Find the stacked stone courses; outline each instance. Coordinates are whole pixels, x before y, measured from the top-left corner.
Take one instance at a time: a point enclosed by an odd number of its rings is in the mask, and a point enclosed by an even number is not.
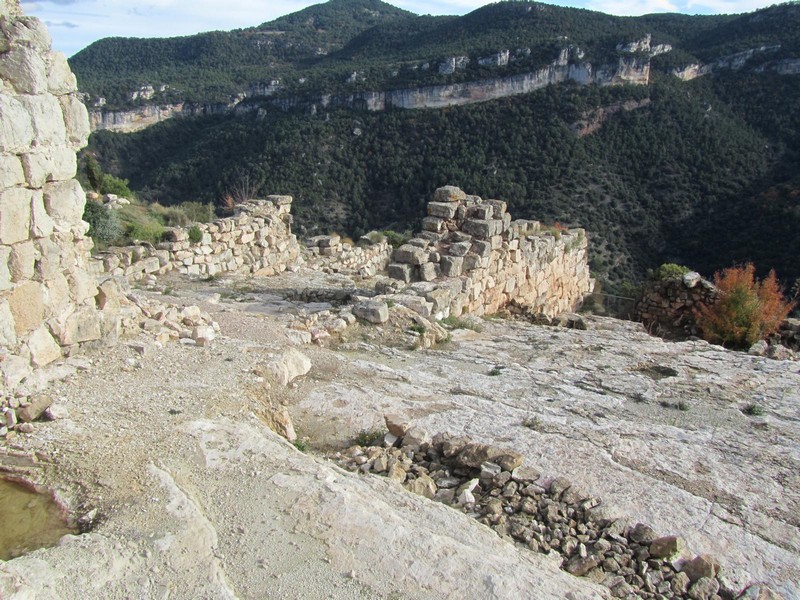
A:
[[[290,214],[292,197],[274,195],[262,200],[252,200],[236,206],[236,216],[205,224],[196,224],[202,238],[195,242],[190,239],[190,228],[169,228],[165,233],[165,240],[155,246],[149,245],[113,248],[96,256],[93,273],[98,276],[105,274],[125,277],[134,281],[150,274],[163,274],[173,270],[188,276],[211,276],[226,272],[253,273],[266,276],[278,274],[297,262],[300,252],[296,237],[291,232],[292,215]]]
[[[457,316],[466,313],[479,315],[495,313],[502,308],[514,304],[550,316],[576,309],[593,288],[587,261],[587,243],[585,232],[579,229],[549,231],[536,221],[521,220],[513,221],[504,201],[484,200],[476,196],[468,196],[459,188],[447,186],[436,190],[422,224],[423,231],[395,251],[392,262],[388,267],[388,276],[407,285],[407,291],[424,297],[431,305],[431,312],[438,317]]]
[[[51,41],[45,26],[37,19],[22,16],[17,1],[3,1],[0,5],[0,119],[0,347],[4,354],[0,367],[3,389],[12,388],[35,367],[45,366],[61,357],[61,348],[99,339],[103,325],[95,307],[96,286],[87,269],[92,242],[86,235],[88,225],[82,221],[85,197],[80,185],[74,178],[76,171],[76,151],[85,146],[89,133],[88,114],[78,95],[76,81],[63,54],[51,51]]]

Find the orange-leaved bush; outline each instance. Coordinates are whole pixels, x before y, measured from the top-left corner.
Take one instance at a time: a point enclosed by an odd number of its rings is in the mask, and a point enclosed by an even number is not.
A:
[[[706,340],[728,346],[747,347],[777,331],[781,323],[793,308],[794,304],[785,300],[773,269],[765,279],[759,281],[755,276],[755,267],[751,262],[742,266],[725,269],[714,274],[714,283],[719,291],[719,298],[716,303],[702,306],[695,310],[696,322]]]

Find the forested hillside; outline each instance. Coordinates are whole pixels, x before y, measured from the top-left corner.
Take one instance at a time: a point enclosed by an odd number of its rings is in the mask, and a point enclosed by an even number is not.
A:
[[[790,284],[800,273],[800,75],[777,74],[776,61],[800,57],[800,6],[793,2],[746,15],[703,17],[668,15],[623,18],[523,1],[492,4],[463,17],[417,17],[376,0],[334,0],[249,30],[170,40],[106,41],[111,49],[124,47],[139,66],[137,86],[156,71],[195,81],[194,94],[208,102],[211,89],[223,95],[271,63],[337,87],[345,84],[340,75],[363,68],[363,78],[354,85],[369,86],[371,73],[388,72],[388,65],[405,65],[391,81],[451,81],[527,68],[569,44],[579,44],[589,60],[614,59],[626,51],[617,47],[652,35],[652,44],[671,44],[674,49],[653,59],[650,85],[599,87],[565,83],[524,95],[474,105],[434,110],[369,112],[319,105],[282,111],[268,102],[251,101],[251,110],[221,115],[174,119],[134,134],[94,133],[89,150],[109,173],[126,178],[143,199],[169,204],[190,200],[218,202],[228,193],[245,187],[257,194],[282,193],[294,195],[297,231],[308,234],[335,231],[356,236],[372,228],[416,228],[430,194],[438,185],[453,184],[480,195],[508,200],[513,216],[587,227],[591,238],[593,271],[613,286],[643,278],[647,270],[667,261],[687,264],[709,275],[716,269],[751,259],[763,272],[772,267]],[[134,67],[118,68],[122,58],[105,63],[96,44],[74,59],[82,85],[88,81],[117,90],[130,89]],[[491,68],[474,61],[457,73],[434,73],[437,59],[462,53],[473,57],[526,45],[532,52],[516,63]],[[672,68],[715,61],[727,64],[689,82],[671,75]],[[725,57],[755,49],[733,70]],[[418,67],[423,59],[433,65],[425,76]]]
[[[94,133],[90,146],[112,171],[125,176],[144,198],[167,203],[180,200],[216,201],[247,177],[261,193],[293,193],[299,230],[308,233],[338,231],[358,235],[374,227],[403,229],[417,225],[432,189],[451,183],[477,194],[508,200],[513,215],[587,227],[592,237],[593,270],[611,282],[641,279],[646,269],[666,261],[686,263],[707,272],[735,261],[750,260],[777,268],[784,279],[800,276],[796,259],[800,250],[800,215],[798,210],[800,127],[800,107],[781,105],[780,97],[800,97],[800,78],[761,74],[748,80],[737,76],[681,82],[667,77],[649,87],[585,88],[574,85],[554,86],[535,94],[472,106],[435,111],[395,111],[366,115],[345,110],[312,116],[273,110],[260,119],[252,115],[178,119],[132,135]],[[597,132],[580,138],[570,127],[597,107],[649,99],[651,104],[610,117]]]
[[[675,50],[656,64],[670,68],[714,59],[762,45],[781,45],[769,52],[771,58],[799,52],[798,5],[787,4],[751,15],[727,16],[648,15],[640,17],[616,17],[589,10],[559,7],[525,0],[497,2],[460,17],[418,16],[377,0],[331,0],[253,28],[168,39],[130,39],[110,38],[97,42],[69,59],[82,90],[94,99],[103,98],[108,108],[131,107],[149,100],[131,97],[142,86],[154,86],[158,102],[227,103],[256,84],[280,82],[277,95],[332,93],[364,89],[381,90],[413,85],[455,82],[489,75],[499,76],[530,71],[551,62],[566,45],[579,47],[585,59],[597,66],[615,62],[620,54],[616,45],[652,35],[653,45],[670,44]],[[473,58],[463,69],[443,75],[435,67],[443,58],[462,55]],[[481,65],[477,59],[505,50],[513,52],[515,58],[498,70]]]

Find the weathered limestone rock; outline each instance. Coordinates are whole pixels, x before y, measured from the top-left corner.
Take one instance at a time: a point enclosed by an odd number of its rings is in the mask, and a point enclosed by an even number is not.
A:
[[[33,331],[42,324],[44,317],[44,309],[42,289],[41,284],[34,281],[26,281],[16,286],[7,298],[17,336],[22,337]]]
[[[353,308],[353,314],[357,317],[374,324],[381,324],[387,322],[389,318],[389,310],[388,305],[384,302],[370,300],[358,303]]]
[[[60,347],[53,338],[46,326],[42,325],[31,334],[28,340],[27,345],[31,354],[31,358],[32,364],[36,367],[42,367],[47,365],[61,357],[61,351]]]
[[[311,360],[293,347],[283,352],[266,366],[267,370],[272,376],[275,382],[281,385],[287,385],[296,379],[308,373],[312,366]]]
[[[42,394],[31,398],[29,404],[17,410],[17,415],[20,421],[25,422],[30,422],[37,419],[53,404],[53,400],[51,396],[44,394]]]
[[[712,557],[708,555],[699,555],[682,566],[682,570],[689,578],[693,583],[702,578],[715,578],[719,571],[720,567],[718,562]]]
[[[262,418],[269,428],[277,434],[291,442],[293,442],[297,439],[297,435],[287,408],[284,406],[268,406],[262,414]]]

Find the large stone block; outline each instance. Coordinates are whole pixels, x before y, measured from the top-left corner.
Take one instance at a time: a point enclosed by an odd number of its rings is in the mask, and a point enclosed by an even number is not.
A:
[[[88,112],[85,106],[75,94],[70,94],[65,96],[61,96],[59,100],[63,113],[63,120],[65,124],[68,138],[73,150],[78,150],[82,148],[87,144],[90,131]]]
[[[0,155],[0,189],[12,187],[25,183],[25,176],[20,159],[15,155]]]
[[[75,176],[77,166],[76,153],[69,147],[52,147],[36,152],[27,153],[22,155],[22,163],[27,183],[31,188],[42,188],[48,182],[67,180]]]
[[[31,281],[26,281],[15,287],[8,297],[8,303],[14,321],[15,331],[18,337],[23,336],[36,329],[42,324],[44,317],[43,291],[39,283]]]
[[[19,153],[29,150],[34,134],[31,118],[24,105],[15,98],[4,94],[0,94],[0,152]]]
[[[493,222],[488,220],[468,219],[463,222],[462,230],[467,233],[480,239],[489,239],[493,234],[494,228],[492,224]]]
[[[7,246],[0,246],[0,291],[4,291],[12,288],[11,275],[9,268],[9,261],[11,252],[11,248]]]
[[[45,319],[57,318],[66,313],[70,307],[70,293],[68,281],[63,274],[57,273],[51,278],[47,280],[43,288],[44,314]]]
[[[419,267],[419,276],[422,281],[432,281],[437,278],[440,274],[440,269],[439,265],[435,263],[430,262],[424,264]]]
[[[52,362],[61,358],[61,350],[59,346],[53,338],[46,326],[42,325],[35,330],[31,335],[27,343],[28,348],[31,354],[31,362],[36,367],[43,367]]]
[[[67,132],[59,100],[51,95],[37,95],[35,96],[21,96],[20,100],[30,115],[33,128],[35,145],[39,147],[48,146],[61,146],[67,142]]]
[[[389,318],[389,310],[388,305],[384,302],[371,300],[357,303],[353,309],[353,314],[357,317],[365,320],[371,323],[380,324],[387,322]]]
[[[472,243],[468,241],[451,244],[448,250],[448,254],[455,257],[463,257],[470,251]]]
[[[414,245],[408,244],[404,244],[395,250],[393,258],[396,263],[404,263],[414,265],[420,265],[425,263],[428,259],[429,253],[424,249]]]
[[[453,219],[456,215],[458,204],[453,202],[430,202],[427,207],[428,215],[435,217],[446,219]]]
[[[8,52],[0,55],[0,78],[11,85],[18,94],[44,94],[47,90],[47,67],[43,58],[36,50],[15,44]]]
[[[0,244],[11,245],[29,238],[31,211],[31,191],[23,188],[10,188],[0,192]]]
[[[44,203],[44,196],[42,190],[33,190],[31,201],[31,211],[30,234],[31,238],[47,238],[54,232],[54,221],[47,213]]]
[[[67,317],[64,322],[53,326],[54,332],[57,336],[60,344],[63,346],[67,346],[94,340],[100,339],[101,335],[101,326],[99,317],[96,311],[93,307],[84,307],[75,312]]]
[[[464,258],[455,256],[443,256],[440,262],[441,271],[444,276],[451,277],[457,277],[462,274],[463,268]]]
[[[77,180],[71,180],[48,183],[44,189],[44,201],[47,212],[54,220],[68,226],[81,222],[86,200],[84,192]]]
[[[408,264],[393,263],[388,265],[387,269],[389,277],[407,283],[411,281],[413,274],[413,267]]]
[[[0,28],[7,38],[11,40],[17,45],[27,47],[36,50],[43,55],[49,51],[51,44],[51,38],[46,26],[38,18],[23,16],[17,11],[12,8],[11,13],[18,18],[3,20],[0,24]],[[11,7],[18,3],[11,1]]]
[[[8,302],[5,300],[0,300],[0,346],[12,346],[17,343],[17,338],[14,324],[14,320]]]
[[[436,202],[457,202],[466,199],[466,195],[460,188],[453,186],[445,186],[438,189],[434,192],[433,201]]]
[[[422,221],[422,226],[423,230],[436,233],[442,233],[446,230],[445,221],[441,218],[429,216],[430,217],[425,217]]]
[[[77,91],[77,83],[75,75],[71,71],[69,65],[65,56],[59,52],[51,52],[48,57],[47,82],[49,93],[59,96]]]
[[[33,242],[29,241],[23,241],[12,246],[8,266],[11,276],[12,282],[18,282],[33,278],[34,273],[35,251]]]

